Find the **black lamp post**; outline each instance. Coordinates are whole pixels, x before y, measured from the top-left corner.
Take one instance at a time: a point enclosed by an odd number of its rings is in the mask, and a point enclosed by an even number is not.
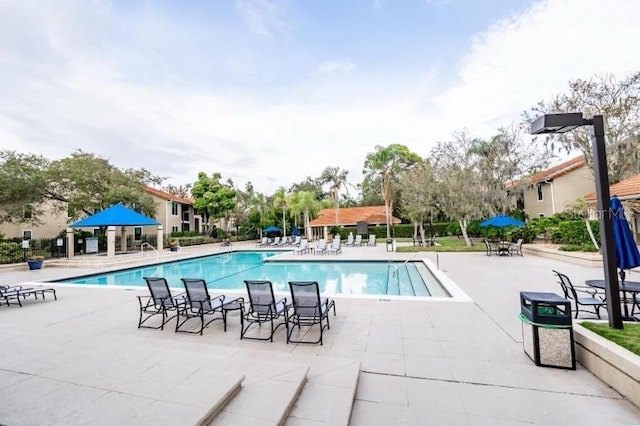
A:
[[[582,113],[567,113],[565,114],[548,114],[537,118],[531,125],[531,134],[564,133],[582,126],[591,126],[591,137],[596,188],[597,205],[598,209],[605,282],[605,288],[609,326],[618,329],[623,329],[621,313],[618,277],[616,271],[616,257],[614,243],[610,207],[609,209],[610,196],[605,144],[603,115],[596,115],[591,119],[584,119]]]

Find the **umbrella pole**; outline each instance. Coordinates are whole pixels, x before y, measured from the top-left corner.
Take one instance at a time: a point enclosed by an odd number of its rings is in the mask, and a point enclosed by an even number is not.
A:
[[[624,318],[625,319],[629,319],[628,310],[626,296],[626,292],[624,288],[624,283],[626,276],[625,270],[621,268],[619,272],[620,282],[620,287],[622,291],[623,295]]]

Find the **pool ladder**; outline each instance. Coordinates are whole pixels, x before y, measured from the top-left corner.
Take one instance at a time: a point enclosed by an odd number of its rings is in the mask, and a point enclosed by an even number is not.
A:
[[[158,250],[149,243],[147,242],[143,242],[140,247],[141,251],[141,255],[144,256],[144,247],[147,246],[154,250],[156,254],[156,258],[158,261],[159,257],[159,253]]]

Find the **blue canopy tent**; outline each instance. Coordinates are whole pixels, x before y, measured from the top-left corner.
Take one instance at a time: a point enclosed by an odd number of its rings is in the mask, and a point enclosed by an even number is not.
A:
[[[263,229],[263,232],[268,233],[279,232],[282,230],[278,227],[274,226],[270,226]]]
[[[291,230],[291,235],[294,236],[298,236],[300,235],[300,231],[298,227],[294,225]]]
[[[92,215],[75,222],[69,225],[70,228],[94,227],[127,226],[147,226],[160,225],[159,222],[133,210],[120,203],[111,206]],[[107,251],[108,255],[115,254],[115,236],[111,240],[107,234]],[[70,256],[73,249],[73,245],[69,245]],[[122,238],[122,244],[126,244],[126,239]],[[124,251],[127,251],[125,246]]]
[[[73,223],[69,226],[73,228],[86,227],[117,226],[139,226],[160,225],[158,221],[143,215],[121,204],[115,204],[110,207]]]

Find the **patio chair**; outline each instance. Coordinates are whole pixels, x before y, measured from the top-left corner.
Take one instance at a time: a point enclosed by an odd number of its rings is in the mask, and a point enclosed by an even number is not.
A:
[[[523,238],[519,238],[515,244],[509,246],[509,251],[510,255],[516,255],[523,256],[522,249]]]
[[[8,306],[12,304],[12,300],[15,300],[20,307],[22,307],[22,302],[21,297],[24,301],[27,297],[33,296],[37,300],[39,294],[43,300],[46,299],[45,293],[49,293],[53,294],[55,300],[57,300],[56,290],[52,288],[24,288],[21,286],[16,286],[0,285],[0,305],[3,299]]]
[[[180,310],[184,310],[186,306],[186,299],[183,293],[176,296],[172,295],[165,277],[143,277],[147,284],[151,296],[137,296],[140,307],[140,312],[138,328],[163,329],[165,324],[177,315]],[[150,319],[160,315],[162,319],[160,326],[154,326],[142,325]],[[176,330],[178,325],[176,322]]]
[[[181,332],[202,335],[204,329],[212,322],[222,318],[224,325],[224,329],[226,332],[226,312],[223,306],[233,303],[243,303],[244,299],[240,298],[230,300],[226,300],[226,295],[220,295],[215,297],[211,297],[204,279],[194,278],[180,278],[184,285],[188,304],[183,311],[184,317],[181,322],[181,316],[179,310],[177,319],[176,332]],[[186,322],[193,318],[200,318],[200,328],[196,331],[180,329]],[[205,323],[205,316],[210,316],[209,321]]]
[[[336,315],[335,306],[335,302],[331,299],[321,297],[317,281],[290,281],[289,284],[292,299],[292,313],[290,313],[288,321],[289,323],[287,339],[287,343],[310,343],[314,344],[318,343],[323,344],[323,332],[325,328],[330,329],[329,314],[330,309],[333,308],[334,317]],[[307,326],[312,327],[317,324],[319,327],[320,334],[318,340],[314,341],[304,340],[294,340],[291,337],[296,325],[299,331],[301,326]]]
[[[367,242],[367,246],[376,246],[376,238],[375,234],[370,234]]]
[[[308,241],[305,237],[303,240],[302,238],[298,246],[294,248],[293,252],[294,254],[298,254],[307,253],[309,249],[308,242]]]
[[[296,235],[294,241],[290,244],[293,246],[298,247],[300,244],[302,240],[302,237],[300,235]]]
[[[593,287],[581,286],[574,286],[567,275],[561,273],[555,270],[552,270],[558,277],[565,298],[574,302],[575,308],[575,318],[577,319],[580,311],[595,314],[600,320],[600,315],[599,311],[602,306],[606,309],[606,296]],[[581,296],[578,294],[585,294],[588,296]],[[582,309],[581,307],[586,307]]]
[[[362,244],[362,236],[361,234],[357,234],[353,243],[353,246],[361,246]]]
[[[352,233],[350,233],[347,238],[347,241],[345,242],[345,246],[353,246],[354,242],[354,237]]]
[[[278,237],[274,237],[270,244],[270,246],[279,246],[280,244],[281,237],[277,236]]]
[[[334,238],[334,239],[329,247],[327,247],[326,252],[328,254],[337,254],[341,253],[341,240],[338,238]]]
[[[325,254],[327,251],[326,239],[319,239],[314,250],[315,255],[320,254]]]
[[[263,341],[268,340],[273,342],[273,337],[278,328],[282,325],[288,326],[288,307],[286,298],[276,300],[273,291],[273,287],[271,281],[261,280],[245,280],[249,302],[249,306],[247,311],[243,316],[243,320],[247,323],[245,327],[243,322],[241,334],[241,339],[259,340]],[[267,321],[270,325],[270,332],[268,336],[247,336],[247,333],[252,326],[257,324],[259,328]]]

